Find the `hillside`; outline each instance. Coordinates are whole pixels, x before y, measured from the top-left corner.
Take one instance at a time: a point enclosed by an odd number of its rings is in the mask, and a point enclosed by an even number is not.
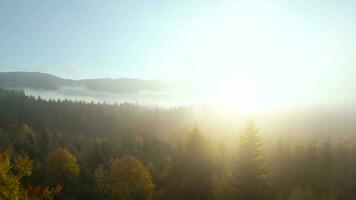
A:
[[[159,92],[171,90],[175,88],[173,84],[165,82],[153,80],[144,80],[128,78],[124,78],[112,79],[108,78],[98,79],[87,79],[79,80],[65,79],[45,73],[35,72],[0,72],[0,87],[5,88],[25,88],[47,90],[56,90],[62,87],[83,87],[89,90],[96,91],[101,91],[121,94],[132,93],[136,93],[145,91],[152,92]]]

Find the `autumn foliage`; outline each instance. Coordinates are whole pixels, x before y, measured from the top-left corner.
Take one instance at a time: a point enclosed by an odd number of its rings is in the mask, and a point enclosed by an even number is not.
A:
[[[151,177],[148,171],[145,167],[140,161],[135,158],[131,156],[126,156],[120,159],[115,159],[110,161],[110,165],[107,169],[102,165],[98,166],[95,172],[97,182],[98,186],[102,188],[111,192],[115,198],[120,199],[134,200],[145,199],[149,199],[154,189],[154,185],[152,182]]]

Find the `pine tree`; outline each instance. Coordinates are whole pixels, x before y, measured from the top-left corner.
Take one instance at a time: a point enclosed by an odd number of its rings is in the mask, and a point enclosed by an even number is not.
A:
[[[184,177],[182,181],[183,192],[185,199],[203,199],[207,200],[212,198],[212,176],[214,171],[213,166],[213,161],[215,150],[211,144],[210,140],[206,137],[196,128],[192,133],[188,135],[187,140],[184,147],[183,154],[182,164],[180,168]]]
[[[234,196],[236,199],[247,200],[264,200],[271,199],[271,195],[268,189],[266,175],[266,170],[264,166],[264,161],[261,149],[262,144],[258,130],[255,126],[254,122],[251,120],[247,122],[247,123],[243,133],[241,135],[236,159],[234,165],[233,172],[233,176]]]
[[[288,142],[279,141],[277,147],[273,152],[272,160],[271,158],[270,163],[270,171],[269,175],[273,189],[278,199],[285,200],[289,199],[289,197],[296,186],[297,182],[295,179],[295,168],[293,158],[292,149],[290,143]]]

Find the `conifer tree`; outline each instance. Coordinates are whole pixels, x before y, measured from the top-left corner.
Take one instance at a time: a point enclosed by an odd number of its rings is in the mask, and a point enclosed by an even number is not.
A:
[[[264,166],[264,161],[261,149],[262,144],[258,130],[252,120],[248,121],[244,130],[241,135],[233,171],[233,177],[234,195],[235,199],[250,200],[264,200],[271,199],[271,195],[268,189],[267,182],[266,174],[266,170]]]
[[[183,191],[185,199],[207,199],[205,200],[211,199],[212,195],[212,187],[213,163],[213,159],[215,151],[213,147],[210,142],[209,138],[205,137],[196,127],[193,132],[188,135],[187,140],[184,147],[182,163],[181,167],[182,173],[184,177],[182,181]]]

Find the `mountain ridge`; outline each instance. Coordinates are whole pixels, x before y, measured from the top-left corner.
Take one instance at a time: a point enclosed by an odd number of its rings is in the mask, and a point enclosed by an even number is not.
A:
[[[177,86],[177,85],[167,82],[155,80],[145,80],[125,77],[121,78],[109,78],[87,79],[82,79],[78,80],[62,78],[51,74],[40,72],[30,72],[19,71],[15,72],[0,72],[0,87],[5,88],[18,88],[22,89],[25,88],[45,90],[56,90],[62,87],[84,87],[87,89],[94,91],[102,91],[122,94],[127,93],[136,93],[145,91],[154,92],[162,92],[171,90]]]

